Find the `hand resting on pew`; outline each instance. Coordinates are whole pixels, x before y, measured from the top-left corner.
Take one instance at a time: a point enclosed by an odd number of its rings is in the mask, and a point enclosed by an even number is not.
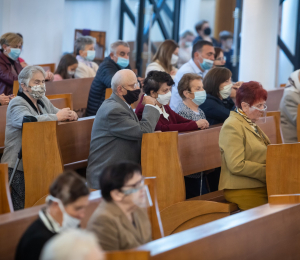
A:
[[[59,122],[68,121],[75,121],[79,118],[78,117],[77,113],[71,110],[69,109],[71,108],[64,108],[60,110],[59,110],[56,115]]]

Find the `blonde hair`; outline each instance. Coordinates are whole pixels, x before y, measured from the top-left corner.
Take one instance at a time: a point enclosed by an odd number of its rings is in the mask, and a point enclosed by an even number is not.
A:
[[[2,50],[3,48],[3,44],[10,46],[14,46],[19,44],[20,42],[22,46],[23,44],[23,39],[18,35],[14,33],[6,33],[4,34],[0,37],[0,43]]]
[[[153,61],[158,61],[159,63],[164,69],[167,73],[170,73],[172,71],[172,67],[171,60],[172,55],[176,49],[177,48],[179,47],[177,43],[173,40],[165,40],[159,47],[153,58]]]

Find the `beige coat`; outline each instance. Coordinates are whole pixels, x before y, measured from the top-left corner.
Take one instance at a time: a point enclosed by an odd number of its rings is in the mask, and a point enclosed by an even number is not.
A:
[[[108,203],[103,200],[93,214],[88,223],[87,229],[93,232],[97,235],[99,242],[103,250],[107,251],[114,250],[125,250],[134,248],[144,244],[151,241],[152,236],[151,231],[151,225],[149,221],[147,211],[143,211],[142,209],[137,209],[133,214],[133,216],[136,227],[132,224],[126,216],[117,205],[113,202],[108,202]]]
[[[219,138],[219,145],[221,152],[222,161],[221,168],[221,173],[219,185],[219,190],[228,189],[243,189],[265,187],[266,185],[266,156],[267,148],[262,139],[242,116],[232,110],[228,119],[224,123],[221,130]],[[265,138],[269,141],[268,137],[264,134]],[[258,127],[261,132],[263,133],[261,129]]]
[[[88,66],[84,63],[79,61],[78,64],[78,66],[75,73],[75,78],[84,78],[95,77],[98,69],[98,65],[94,62],[91,62],[92,66],[92,68]]]
[[[300,103],[300,84],[298,75],[299,75],[300,70],[297,70],[290,75],[290,79],[287,83],[286,87],[284,90],[283,96],[280,103],[281,121],[281,128],[283,136],[284,143],[294,143],[298,142],[297,135],[297,110]]]

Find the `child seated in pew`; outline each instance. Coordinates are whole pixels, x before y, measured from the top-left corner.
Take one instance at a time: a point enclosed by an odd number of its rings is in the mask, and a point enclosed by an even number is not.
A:
[[[171,88],[174,83],[173,79],[171,77],[168,73],[159,71],[150,71],[144,81],[143,91],[148,95],[156,99],[156,106],[160,112],[160,117],[155,129],[157,131],[176,131],[180,132],[189,131],[208,128],[209,126],[208,122],[204,119],[199,119],[196,121],[186,119],[176,113],[170,108],[168,104],[170,100],[171,96]],[[145,105],[142,104],[143,96],[135,111],[140,121],[141,120]]]
[[[59,81],[65,79],[69,79],[74,78],[75,72],[78,66],[78,62],[76,58],[73,55],[69,54],[65,54],[61,59],[55,72],[54,77],[54,81]]]
[[[41,260],[104,260],[104,255],[100,247],[99,247],[97,239],[95,235],[85,230],[76,229],[72,229],[54,237],[47,242],[41,254]]]
[[[38,219],[30,225],[20,240],[17,248],[15,260],[39,260],[40,255],[43,247],[47,241],[57,234],[69,229],[76,228],[79,226],[81,221],[85,215],[85,208],[88,206],[89,190],[85,184],[84,179],[80,177],[76,172],[69,171],[62,174],[54,181],[50,187],[49,192],[50,195],[46,198],[47,206],[40,210]]]
[[[97,236],[102,249],[106,251],[117,250],[125,250],[137,247],[151,241],[151,224],[148,218],[147,209],[148,193],[147,186],[144,185],[144,181],[141,173],[141,169],[139,165],[131,162],[123,162],[108,166],[102,171],[99,179],[101,192],[103,200],[93,214],[88,222],[87,229],[94,232]]]

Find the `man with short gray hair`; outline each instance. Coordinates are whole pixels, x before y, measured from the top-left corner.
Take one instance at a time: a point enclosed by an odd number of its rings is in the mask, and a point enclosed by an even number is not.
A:
[[[105,99],[105,94],[106,88],[111,88],[111,82],[112,78],[117,71],[124,69],[130,69],[129,60],[130,48],[128,43],[124,41],[118,40],[110,45],[110,52],[109,56],[105,58],[103,62],[100,65],[91,87],[88,100],[87,109],[87,116],[91,116],[95,115]]]
[[[140,122],[130,105],[139,99],[140,89],[139,83],[134,72],[128,69],[119,70],[113,77],[111,84],[113,92],[110,98],[104,101],[97,113],[93,124],[91,136],[90,151],[88,160],[87,175],[87,179],[89,187],[95,189],[99,189],[99,176],[104,167],[119,161],[128,161],[140,163],[141,147],[141,141],[144,133],[153,133],[160,116],[159,110],[155,106],[157,100],[149,96],[144,96],[143,101],[145,108],[143,112],[142,118]]]

